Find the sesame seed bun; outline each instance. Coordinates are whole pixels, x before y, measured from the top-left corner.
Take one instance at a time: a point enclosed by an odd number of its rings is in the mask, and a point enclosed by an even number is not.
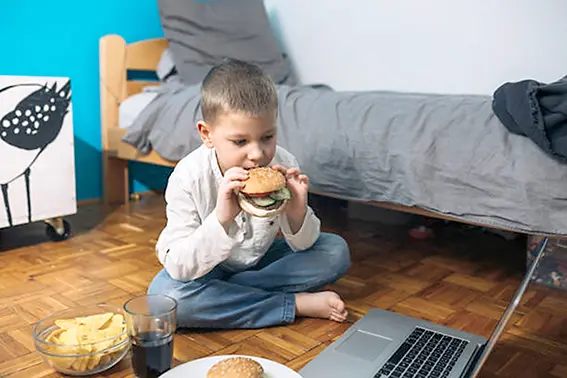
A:
[[[276,191],[285,186],[286,182],[285,176],[278,170],[267,167],[261,167],[248,170],[249,178],[243,182],[245,182],[245,187],[239,191],[246,194],[251,194],[266,193]]]
[[[262,365],[250,358],[242,357],[233,357],[231,358],[223,359],[212,366],[207,373],[207,378],[264,378],[264,371]]]

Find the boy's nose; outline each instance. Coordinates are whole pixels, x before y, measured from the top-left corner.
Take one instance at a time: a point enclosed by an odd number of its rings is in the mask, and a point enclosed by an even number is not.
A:
[[[248,154],[249,161],[250,160],[255,162],[261,160],[263,156],[263,153],[261,149],[252,149]]]

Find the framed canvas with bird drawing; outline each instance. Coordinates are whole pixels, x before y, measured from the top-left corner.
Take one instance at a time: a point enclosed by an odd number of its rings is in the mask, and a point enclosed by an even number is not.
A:
[[[66,216],[76,212],[76,202],[73,119],[71,82],[69,78],[24,76],[0,76],[0,158],[2,162],[0,166],[0,228],[8,227],[31,222]]]

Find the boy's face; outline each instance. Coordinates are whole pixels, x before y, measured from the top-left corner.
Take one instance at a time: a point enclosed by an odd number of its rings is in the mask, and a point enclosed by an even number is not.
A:
[[[220,168],[223,174],[229,169],[236,166],[246,169],[268,165],[273,158],[276,150],[276,112],[266,116],[253,117],[237,112],[228,112],[221,115],[215,120],[213,125],[200,121],[197,126],[204,144],[210,148],[215,148]]]

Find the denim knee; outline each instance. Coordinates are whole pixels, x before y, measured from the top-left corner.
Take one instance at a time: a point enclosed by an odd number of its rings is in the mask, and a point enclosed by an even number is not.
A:
[[[147,294],[154,295],[166,295],[178,300],[176,296],[177,292],[178,292],[177,288],[176,281],[171,278],[165,269],[162,269],[153,279],[148,288]]]
[[[321,233],[320,237],[317,243],[321,245],[327,256],[328,269],[333,272],[335,276],[339,277],[344,275],[350,267],[351,263],[350,252],[348,245],[345,239],[338,235],[329,233]]]

